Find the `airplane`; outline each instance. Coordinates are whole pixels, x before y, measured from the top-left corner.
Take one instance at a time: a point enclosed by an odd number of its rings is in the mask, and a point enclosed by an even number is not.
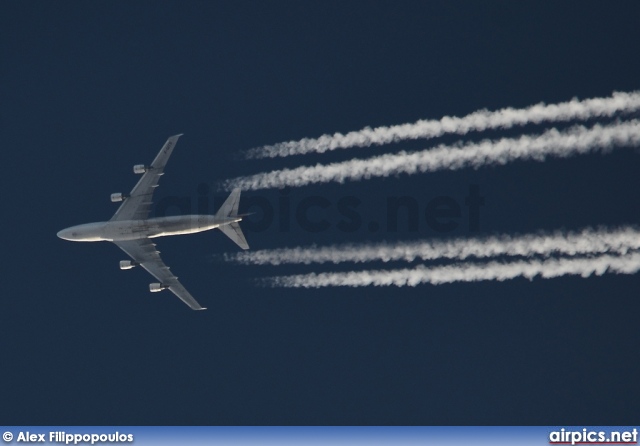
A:
[[[133,259],[120,261],[120,270],[128,270],[140,265],[159,281],[149,285],[150,292],[157,292],[167,289],[172,292],[193,310],[205,310],[182,285],[162,260],[151,239],[158,237],[196,233],[218,228],[241,248],[247,250],[249,247],[238,223],[242,220],[243,215],[238,214],[239,201],[241,190],[237,188],[233,190],[215,215],[187,215],[149,218],[153,194],[170,156],[181,134],[170,136],[151,164],[133,166],[134,173],[143,175],[128,195],[120,193],[111,194],[111,202],[123,202],[109,221],[84,224],[70,227],[56,233],[59,238],[70,241],[83,242],[109,241],[115,244]]]

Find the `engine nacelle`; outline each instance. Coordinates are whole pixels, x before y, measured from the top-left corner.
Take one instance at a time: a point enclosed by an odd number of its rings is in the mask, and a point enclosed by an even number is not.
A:
[[[128,270],[133,268],[139,264],[139,263],[134,261],[128,260],[122,260],[121,262],[120,260],[119,266],[121,270]]]
[[[151,283],[150,282],[149,287],[150,292],[159,292],[165,289],[170,288],[168,286],[160,283]]]
[[[129,195],[121,193],[114,193],[110,195],[111,202],[120,202],[129,197]]]
[[[149,170],[149,167],[143,164],[133,165],[133,172],[136,174],[143,174]]]

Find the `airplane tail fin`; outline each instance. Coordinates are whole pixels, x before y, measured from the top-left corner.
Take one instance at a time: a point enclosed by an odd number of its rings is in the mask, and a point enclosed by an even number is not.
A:
[[[232,191],[232,192],[215,215],[215,217],[222,219],[229,218],[242,218],[238,214],[238,209],[241,190],[237,188]],[[231,223],[219,226],[220,230],[240,247],[245,250],[249,248],[248,244],[237,221]]]

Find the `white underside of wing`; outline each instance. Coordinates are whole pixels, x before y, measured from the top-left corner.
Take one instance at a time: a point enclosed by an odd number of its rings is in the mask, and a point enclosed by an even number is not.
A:
[[[169,267],[165,265],[155,247],[157,245],[147,238],[142,239],[122,241],[115,241],[114,243],[130,256],[133,260],[139,264],[160,282],[191,308],[195,310],[201,310],[205,309],[195,299],[182,285],[171,271]]]

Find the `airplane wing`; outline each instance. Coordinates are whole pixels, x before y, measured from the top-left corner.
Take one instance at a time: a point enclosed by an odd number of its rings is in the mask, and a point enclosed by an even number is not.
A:
[[[206,310],[193,297],[180,283],[177,278],[163,262],[159,255],[159,251],[155,249],[156,244],[147,238],[142,239],[122,241],[115,241],[114,243],[130,256],[134,261],[138,263],[161,283],[165,286],[192,309],[197,310]]]
[[[164,145],[152,163],[143,175],[111,219],[110,221],[147,219],[151,206],[153,193],[158,184],[160,178],[164,173],[164,168],[181,134],[169,137]]]

